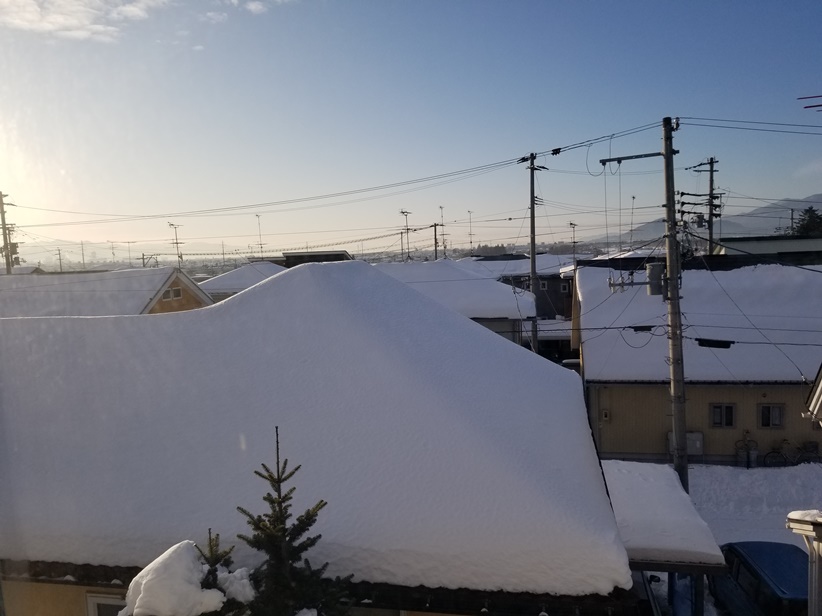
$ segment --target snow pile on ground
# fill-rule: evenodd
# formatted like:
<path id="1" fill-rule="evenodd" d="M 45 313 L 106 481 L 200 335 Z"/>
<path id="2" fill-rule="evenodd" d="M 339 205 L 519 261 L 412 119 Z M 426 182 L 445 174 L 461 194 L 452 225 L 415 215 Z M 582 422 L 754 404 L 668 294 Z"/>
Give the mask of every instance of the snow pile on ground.
<path id="1" fill-rule="evenodd" d="M 591 438 L 579 376 L 529 352 L 461 316 L 364 263 L 306 264 L 279 274 L 214 306 L 184 313 L 132 317 L 0 319 L 0 485 L 7 497 L 0 500 L 0 558 L 143 566 L 180 540 L 203 541 L 209 527 L 227 538 L 248 530 L 237 506 L 260 512 L 267 484 L 253 474 L 262 463 L 273 464 L 275 425 L 280 428 L 282 456 L 303 467 L 294 479 L 296 510 L 304 510 L 321 499 L 328 501 L 315 528 L 324 537 L 309 555 L 313 564 L 329 563 L 328 574 L 402 585 L 576 594 L 602 593 L 630 585 L 630 573 Z M 232 555 L 238 566 L 254 566 L 260 555 L 239 544 Z"/>
<path id="2" fill-rule="evenodd" d="M 120 611 L 118 616 L 197 616 L 203 613 L 219 610 L 227 597 L 217 589 L 202 589 L 201 584 L 205 571 L 194 542 L 184 541 L 171 547 L 142 570 L 134 579 L 130 585 L 126 596 L 126 607 Z M 253 592 L 248 581 L 247 570 L 242 570 L 236 577 L 239 584 L 231 584 L 233 590 L 238 591 L 241 597 L 253 597 Z M 235 575 L 226 573 L 225 578 L 234 580 Z"/>
<path id="3" fill-rule="evenodd" d="M 748 469 L 736 467 L 697 465 L 691 466 L 689 472 L 690 495 L 698 512 L 708 524 L 720 545 L 729 542 L 749 540 L 775 541 L 794 544 L 805 548 L 803 539 L 786 528 L 786 518 L 790 512 L 818 507 L 822 499 L 822 464 L 803 464 L 798 466 L 782 468 L 760 468 Z"/>

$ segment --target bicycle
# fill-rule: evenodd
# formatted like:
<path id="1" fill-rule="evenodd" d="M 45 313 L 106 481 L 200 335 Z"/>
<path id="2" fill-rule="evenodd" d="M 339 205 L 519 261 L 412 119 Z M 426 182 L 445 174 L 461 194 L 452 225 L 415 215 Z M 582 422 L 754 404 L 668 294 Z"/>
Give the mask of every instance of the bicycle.
<path id="1" fill-rule="evenodd" d="M 820 463 L 821 459 L 816 450 L 819 446 L 812 441 L 800 446 L 785 438 L 779 447 L 766 454 L 763 459 L 763 465 L 767 467 L 777 467 L 792 466 L 805 463 Z"/>
<path id="2" fill-rule="evenodd" d="M 735 451 L 737 463 L 748 468 L 756 465 L 756 459 L 758 452 L 758 442 L 749 438 L 749 431 L 745 430 L 743 433 L 743 438 L 735 442 Z"/>

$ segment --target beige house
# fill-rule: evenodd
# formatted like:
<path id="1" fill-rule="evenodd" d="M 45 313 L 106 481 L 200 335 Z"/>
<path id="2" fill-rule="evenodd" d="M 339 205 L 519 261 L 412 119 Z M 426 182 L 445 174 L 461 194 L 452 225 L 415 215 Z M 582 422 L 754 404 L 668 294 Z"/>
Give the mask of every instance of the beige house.
<path id="1" fill-rule="evenodd" d="M 817 423 L 804 418 L 805 402 L 822 356 L 822 287 L 819 269 L 772 265 L 723 271 L 689 270 L 683 271 L 681 294 L 688 450 L 691 461 L 759 464 L 767 452 L 781 448 L 786 439 L 788 451 L 818 450 L 822 434 Z M 666 304 L 661 297 L 647 295 L 644 272 L 627 273 L 597 267 L 579 268 L 573 335 L 580 349 L 590 422 L 601 457 L 643 460 L 666 460 L 671 455 L 671 421 Z"/>

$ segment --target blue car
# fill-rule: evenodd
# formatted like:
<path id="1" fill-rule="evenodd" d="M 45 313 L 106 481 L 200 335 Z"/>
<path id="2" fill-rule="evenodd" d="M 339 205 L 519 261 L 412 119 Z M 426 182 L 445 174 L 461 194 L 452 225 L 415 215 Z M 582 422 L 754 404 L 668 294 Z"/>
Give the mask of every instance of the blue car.
<path id="1" fill-rule="evenodd" d="M 808 555 L 800 548 L 791 544 L 751 541 L 724 544 L 721 548 L 728 568 L 728 574 L 708 576 L 709 589 L 718 607 L 735 616 L 806 616 L 808 608 Z"/>

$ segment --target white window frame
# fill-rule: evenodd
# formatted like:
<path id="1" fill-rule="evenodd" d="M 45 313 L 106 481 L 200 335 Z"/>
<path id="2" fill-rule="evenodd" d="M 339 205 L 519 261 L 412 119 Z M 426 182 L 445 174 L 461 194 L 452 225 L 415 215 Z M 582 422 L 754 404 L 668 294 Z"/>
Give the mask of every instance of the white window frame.
<path id="1" fill-rule="evenodd" d="M 124 608 L 126 605 L 125 599 L 120 596 L 111 594 L 87 594 L 87 612 L 88 616 L 98 616 L 98 612 L 97 607 L 100 605 L 111 605 Z"/>
<path id="2" fill-rule="evenodd" d="M 783 429 L 785 426 L 785 405 L 780 403 L 766 403 L 757 405 L 757 420 L 759 428 L 768 429 Z M 769 415 L 767 425 L 765 424 L 763 413 L 766 407 L 770 410 L 768 410 Z M 778 422 L 773 422 L 773 410 L 778 408 Z"/>
<path id="3" fill-rule="evenodd" d="M 174 287 L 171 289 L 172 293 L 172 300 L 182 299 L 183 294 L 182 293 L 182 288 L 180 287 Z"/>

